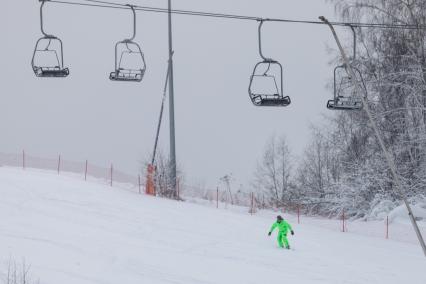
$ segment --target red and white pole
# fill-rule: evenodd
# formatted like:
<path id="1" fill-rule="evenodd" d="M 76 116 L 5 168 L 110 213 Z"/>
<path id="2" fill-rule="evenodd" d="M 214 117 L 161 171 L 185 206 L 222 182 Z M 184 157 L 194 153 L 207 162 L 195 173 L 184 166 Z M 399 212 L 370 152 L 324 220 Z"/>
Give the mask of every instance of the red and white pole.
<path id="1" fill-rule="evenodd" d="M 58 162 L 57 171 L 59 176 L 60 172 L 61 159 L 61 155 L 59 155 Z"/>
<path id="2" fill-rule="evenodd" d="M 110 173 L 110 185 L 112 188 L 113 184 L 113 164 L 111 164 Z"/>
<path id="3" fill-rule="evenodd" d="M 177 178 L 177 195 L 178 201 L 180 198 L 180 180 L 181 179 Z"/>
<path id="4" fill-rule="evenodd" d="M 297 210 L 298 224 L 300 224 L 300 205 L 297 205 Z"/>
<path id="5" fill-rule="evenodd" d="M 216 195 L 216 206 L 218 209 L 219 205 L 218 207 L 219 203 L 218 205 L 219 194 L 219 190 L 217 186 Z"/>
<path id="6" fill-rule="evenodd" d="M 386 239 L 390 238 L 389 237 L 389 218 L 387 215 L 386 222 Z"/>
<path id="7" fill-rule="evenodd" d="M 342 220 L 342 232 L 345 232 L 345 212 L 343 209 Z"/>
<path id="8" fill-rule="evenodd" d="M 254 212 L 254 195 L 252 191 L 251 196 L 251 207 L 250 212 L 252 216 Z"/>

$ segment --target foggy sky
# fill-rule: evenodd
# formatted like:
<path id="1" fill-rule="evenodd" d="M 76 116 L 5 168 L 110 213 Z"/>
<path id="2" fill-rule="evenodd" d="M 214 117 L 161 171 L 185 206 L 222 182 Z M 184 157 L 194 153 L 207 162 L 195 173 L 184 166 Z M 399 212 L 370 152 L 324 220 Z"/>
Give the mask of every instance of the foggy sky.
<path id="1" fill-rule="evenodd" d="M 131 12 L 126 10 L 102 9 L 45 3 L 45 30 L 63 39 L 65 65 L 70 68 L 70 76 L 65 79 L 44 79 L 35 77 L 30 66 L 31 57 L 36 40 L 41 36 L 39 25 L 39 2 L 35 0 L 6 0 L 1 10 L 1 67 L 0 152 L 17 153 L 24 149 L 30 154 L 43 157 L 56 157 L 59 153 L 66 159 L 80 161 L 88 160 L 104 167 L 113 162 L 116 168 L 134 175 L 140 170 L 140 162 L 149 157 L 152 151 L 167 63 L 167 14 L 138 12 L 138 29 L 135 41 L 141 44 L 147 63 L 147 72 L 142 83 L 124 83 L 112 82 L 107 78 L 114 66 L 114 43 L 131 35 Z M 292 104 L 286 108 L 257 108 L 251 104 L 247 91 L 250 75 L 255 64 L 260 60 L 257 47 L 257 23 L 252 21 L 206 18 L 175 15 L 173 19 L 175 62 L 176 145 L 178 162 L 182 167 L 189 183 L 205 183 L 210 187 L 215 187 L 222 175 L 233 173 L 237 184 L 248 184 L 268 138 L 272 135 L 285 135 L 295 155 L 301 155 L 309 140 L 309 125 L 322 119 L 321 113 L 327 113 L 325 105 L 332 92 L 325 87 L 332 74 L 332 67 L 328 65 L 332 55 L 327 53 L 327 46 L 334 48 L 329 28 L 321 26 L 275 23 L 264 23 L 263 46 L 265 55 L 281 62 L 284 68 L 284 93 L 292 98 Z M 320 15 L 335 19 L 333 6 L 321 0 L 219 0 L 211 1 L 189 0 L 174 0 L 174 8 L 267 17 L 314 20 Z M 165 115 L 160 138 L 160 147 L 164 153 L 168 153 L 168 119 Z M 136 5 L 166 7 L 167 1 L 133 1 Z"/>

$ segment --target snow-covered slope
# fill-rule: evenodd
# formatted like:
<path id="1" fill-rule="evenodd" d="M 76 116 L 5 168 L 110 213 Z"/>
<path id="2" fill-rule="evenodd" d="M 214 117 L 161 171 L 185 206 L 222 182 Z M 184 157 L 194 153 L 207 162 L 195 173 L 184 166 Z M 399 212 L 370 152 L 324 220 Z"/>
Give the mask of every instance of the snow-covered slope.
<path id="1" fill-rule="evenodd" d="M 246 213 L 138 195 L 94 182 L 85 182 L 74 177 L 47 172 L 0 167 L 0 260 L 3 264 L 11 257 L 18 260 L 24 258 L 31 266 L 32 274 L 41 280 L 41 284 L 130 283 L 234 284 L 239 283 L 400 283 L 426 283 L 426 261 L 417 244 L 389 240 L 341 232 L 308 224 L 293 224 L 296 235 L 289 240 L 295 249 L 289 251 L 276 248 L 275 239 L 266 236 L 275 215 L 272 211 L 252 216 Z"/>

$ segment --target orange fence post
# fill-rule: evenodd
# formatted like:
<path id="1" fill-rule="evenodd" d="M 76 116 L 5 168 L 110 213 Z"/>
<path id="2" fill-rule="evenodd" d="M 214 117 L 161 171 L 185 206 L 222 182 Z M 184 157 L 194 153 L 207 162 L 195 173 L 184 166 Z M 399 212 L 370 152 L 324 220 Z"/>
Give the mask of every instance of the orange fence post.
<path id="1" fill-rule="evenodd" d="M 149 164 L 147 170 L 146 186 L 145 190 L 146 194 L 151 195 L 155 195 L 155 187 L 154 178 L 155 170 L 155 166 L 151 164 Z"/>

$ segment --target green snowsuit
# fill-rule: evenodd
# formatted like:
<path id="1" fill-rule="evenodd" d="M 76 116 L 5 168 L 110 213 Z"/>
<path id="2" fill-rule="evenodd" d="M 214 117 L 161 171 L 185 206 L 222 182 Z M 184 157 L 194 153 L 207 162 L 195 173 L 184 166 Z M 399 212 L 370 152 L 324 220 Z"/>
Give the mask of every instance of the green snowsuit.
<path id="1" fill-rule="evenodd" d="M 269 232 L 272 233 L 277 227 L 278 229 L 278 234 L 277 239 L 279 247 L 284 247 L 289 248 L 289 243 L 287 237 L 287 233 L 290 231 L 292 231 L 292 228 L 290 224 L 284 220 L 280 221 L 282 222 L 275 222 L 272 226 Z"/>

